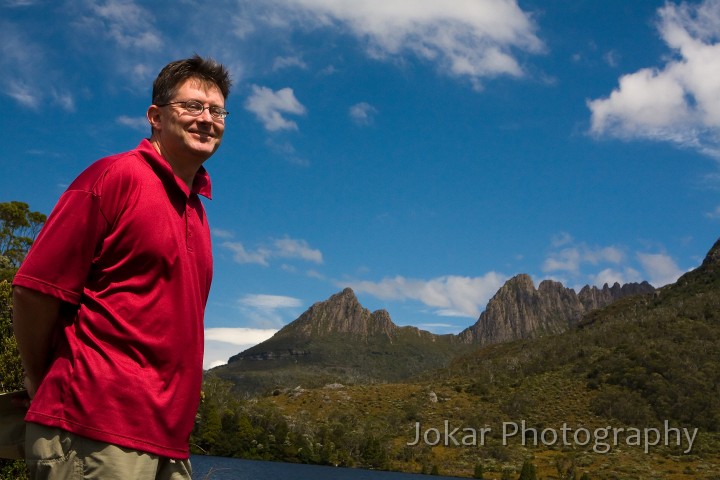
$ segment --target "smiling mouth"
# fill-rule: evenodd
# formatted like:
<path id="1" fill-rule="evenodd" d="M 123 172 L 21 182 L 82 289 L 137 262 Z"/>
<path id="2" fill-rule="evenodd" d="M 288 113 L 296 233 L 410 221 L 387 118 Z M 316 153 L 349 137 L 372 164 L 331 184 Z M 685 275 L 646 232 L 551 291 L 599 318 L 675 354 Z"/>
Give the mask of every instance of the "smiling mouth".
<path id="1" fill-rule="evenodd" d="M 210 132 L 196 131 L 189 131 L 189 133 L 197 135 L 202 137 L 206 137 L 215 138 L 215 136 L 214 134 Z"/>

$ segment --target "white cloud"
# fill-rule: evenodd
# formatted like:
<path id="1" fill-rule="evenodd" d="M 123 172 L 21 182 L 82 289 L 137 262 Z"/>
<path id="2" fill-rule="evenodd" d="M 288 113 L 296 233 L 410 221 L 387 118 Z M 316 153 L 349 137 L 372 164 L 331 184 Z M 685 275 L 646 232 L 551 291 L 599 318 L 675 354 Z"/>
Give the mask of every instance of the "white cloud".
<path id="1" fill-rule="evenodd" d="M 241 264 L 258 264 L 264 266 L 268 266 L 268 259 L 270 252 L 264 249 L 259 249 L 254 252 L 247 250 L 241 242 L 235 242 L 227 241 L 220 244 L 225 248 L 229 250 L 233 253 L 233 260 Z"/>
<path id="2" fill-rule="evenodd" d="M 561 232 L 553 236 L 551 240 L 551 245 L 554 247 L 559 247 L 573 242 L 574 240 L 572 236 L 566 232 Z"/>
<path id="3" fill-rule="evenodd" d="M 263 294 L 253 294 L 242 297 L 239 301 L 240 305 L 267 310 L 273 310 L 281 308 L 293 308 L 302 306 L 301 300 L 292 297 Z"/>
<path id="4" fill-rule="evenodd" d="M 657 288 L 674 282 L 685 272 L 680 269 L 672 258 L 665 254 L 656 254 L 638 253 L 637 256 L 640 263 L 649 276 L 647 279 L 651 284 Z"/>
<path id="5" fill-rule="evenodd" d="M 706 213 L 707 218 L 716 219 L 720 218 L 720 205 L 713 210 L 713 211 Z"/>
<path id="6" fill-rule="evenodd" d="M 237 328 L 222 328 L 209 328 L 205 330 L 205 339 L 236 345 L 254 345 L 265 341 L 278 331 L 274 329 Z"/>
<path id="7" fill-rule="evenodd" d="M 15 80 L 11 80 L 8 85 L 6 94 L 22 105 L 33 109 L 38 108 L 41 100 L 39 92 L 34 88 L 23 82 Z"/>
<path id="8" fill-rule="evenodd" d="M 720 0 L 707 0 L 699 4 L 682 3 L 678 5 L 669 3 L 658 10 L 660 35 L 675 55 L 663 65 L 655 68 L 645 68 L 621 77 L 617 88 L 607 97 L 588 101 L 588 106 L 591 111 L 591 133 L 598 135 L 606 135 L 625 139 L 640 138 L 670 142 L 683 146 L 694 148 L 708 155 L 720 158 L 720 45 L 717 41 L 717 33 L 720 29 Z"/>
<path id="9" fill-rule="evenodd" d="M 350 107 L 349 112 L 350 118 L 358 125 L 363 125 L 363 126 L 372 124 L 373 120 L 373 116 L 377 113 L 377 109 L 371 105 L 365 102 L 361 102 Z"/>
<path id="10" fill-rule="evenodd" d="M 286 238 L 275 240 L 273 245 L 277 248 L 274 252 L 274 256 L 286 258 L 297 258 L 320 264 L 323 263 L 323 259 L 322 254 L 319 250 L 311 248 L 305 240 L 292 239 L 286 237 Z"/>
<path id="11" fill-rule="evenodd" d="M 109 0 L 102 3 L 88 3 L 91 14 L 81 20 L 84 27 L 91 27 L 97 34 L 101 33 L 110 38 L 119 46 L 125 48 L 132 48 L 150 51 L 156 51 L 164 46 L 162 40 L 157 33 L 157 29 L 153 23 L 154 18 L 149 11 L 130 0 Z"/>
<path id="12" fill-rule="evenodd" d="M 302 167 L 306 167 L 310 166 L 310 162 L 298 155 L 294 146 L 291 142 L 283 141 L 278 142 L 273 138 L 268 138 L 265 143 L 272 151 L 281 156 L 288 162 L 291 164 Z"/>
<path id="13" fill-rule="evenodd" d="M 285 5 L 299 12 L 296 21 L 302 21 L 305 26 L 333 26 L 347 29 L 365 44 L 368 55 L 375 58 L 401 58 L 408 54 L 436 64 L 439 71 L 453 76 L 466 77 L 476 80 L 481 77 L 504 75 L 520 76 L 524 72 L 513 54 L 514 49 L 538 53 L 544 47 L 535 34 L 535 26 L 528 15 L 519 8 L 515 0 L 455 0 L 448 2 L 433 0 L 366 0 L 359 2 L 348 0 L 276 0 L 275 5 Z"/>
<path id="14" fill-rule="evenodd" d="M 289 57 L 276 57 L 273 63 L 272 71 L 276 71 L 287 68 L 293 68 L 307 69 L 307 65 L 300 57 L 294 56 Z"/>
<path id="15" fill-rule="evenodd" d="M 301 312 L 299 310 L 303 304 L 301 300 L 293 297 L 263 294 L 248 294 L 238 300 L 237 305 L 243 317 L 248 323 L 265 329 L 270 328 L 278 328 L 293 320 L 298 317 Z"/>
<path id="16" fill-rule="evenodd" d="M 383 300 L 415 300 L 436 309 L 436 314 L 443 316 L 459 316 L 477 318 L 486 305 L 488 301 L 508 278 L 495 272 L 490 272 L 481 277 L 444 276 L 429 280 L 410 279 L 400 276 L 384 279 L 379 282 L 363 281 L 344 283 L 345 286 L 350 286 L 356 293 L 367 293 Z"/>
<path id="17" fill-rule="evenodd" d="M 245 108 L 256 115 L 258 119 L 262 122 L 265 128 L 270 131 L 287 130 L 297 130 L 297 124 L 293 121 L 286 119 L 282 114 L 304 115 L 306 111 L 305 107 L 297 100 L 291 88 L 284 88 L 274 92 L 271 88 L 252 85 L 252 93 L 245 103 Z"/>
<path id="18" fill-rule="evenodd" d="M 627 248 L 620 246 L 590 246 L 585 243 L 576 241 L 569 235 L 564 233 L 553 238 L 552 247 L 565 247 L 550 252 L 542 265 L 542 271 L 546 274 L 561 273 L 569 278 L 553 278 L 576 290 L 588 283 L 600 287 L 606 283 L 611 285 L 617 282 L 621 284 L 646 281 L 657 287 L 674 282 L 683 273 L 672 258 L 665 254 L 653 254 L 637 252 L 630 256 L 626 253 Z"/>
<path id="19" fill-rule="evenodd" d="M 243 243 L 228 240 L 220 244 L 225 248 L 231 251 L 236 262 L 242 264 L 256 264 L 268 267 L 270 259 L 277 258 L 296 259 L 319 264 L 323 264 L 323 257 L 321 251 L 310 246 L 306 240 L 286 237 L 285 238 L 272 240 L 270 246 L 261 246 L 253 251 L 246 248 Z M 231 232 L 222 232 L 227 236 Z"/>
<path id="20" fill-rule="evenodd" d="M 277 329 L 232 328 L 209 328 L 205 330 L 205 352 L 203 368 L 207 369 L 226 364 L 230 357 L 243 351 L 268 339 L 277 332 Z"/>
<path id="21" fill-rule="evenodd" d="M 625 255 L 621 249 L 613 246 L 609 247 L 590 246 L 581 242 L 576 244 L 572 238 L 566 234 L 561 234 L 561 236 L 557 237 L 552 240 L 552 245 L 556 247 L 565 245 L 569 246 L 560 250 L 551 252 L 543 264 L 542 271 L 546 273 L 559 271 L 566 272 L 577 275 L 580 271 L 582 264 L 598 265 L 604 263 L 619 264 L 624 260 Z"/>
<path id="22" fill-rule="evenodd" d="M 234 236 L 233 232 L 226 230 L 218 228 L 213 227 L 211 230 L 212 235 L 217 238 L 224 239 L 229 239 L 234 237 Z"/>
<path id="23" fill-rule="evenodd" d="M 592 284 L 598 286 L 603 286 L 605 283 L 611 286 L 618 282 L 621 285 L 633 282 L 640 282 L 643 280 L 640 274 L 637 270 L 628 267 L 620 271 L 610 268 L 605 269 L 592 277 Z"/>
<path id="24" fill-rule="evenodd" d="M 60 92 L 53 88 L 50 93 L 52 95 L 53 101 L 56 105 L 58 105 L 63 109 L 69 112 L 75 112 L 75 101 L 74 97 L 71 93 L 67 92 Z"/>
<path id="25" fill-rule="evenodd" d="M 134 117 L 123 115 L 116 117 L 116 122 L 121 125 L 128 127 L 132 129 L 145 132 L 149 131 L 149 124 L 147 118 L 143 116 L 138 116 Z"/>
<path id="26" fill-rule="evenodd" d="M 21 105 L 33 109 L 38 108 L 43 100 L 44 94 L 62 82 L 51 77 L 47 63 L 46 49 L 42 47 L 32 35 L 17 25 L 0 19 L 0 86 L 4 94 L 8 96 Z"/>

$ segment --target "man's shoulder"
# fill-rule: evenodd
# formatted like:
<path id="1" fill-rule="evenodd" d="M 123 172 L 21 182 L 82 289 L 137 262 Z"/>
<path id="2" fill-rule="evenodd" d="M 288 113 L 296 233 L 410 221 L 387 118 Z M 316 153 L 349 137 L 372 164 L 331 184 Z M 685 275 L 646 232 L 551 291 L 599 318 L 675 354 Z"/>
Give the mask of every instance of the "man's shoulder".
<path id="1" fill-rule="evenodd" d="M 136 182 L 146 175 L 148 170 L 148 166 L 138 149 L 135 149 L 105 157 L 95 161 L 78 175 L 67 190 L 80 190 L 97 194 L 101 194 L 103 189 L 112 183 L 119 182 L 123 183 L 132 182 Z"/>

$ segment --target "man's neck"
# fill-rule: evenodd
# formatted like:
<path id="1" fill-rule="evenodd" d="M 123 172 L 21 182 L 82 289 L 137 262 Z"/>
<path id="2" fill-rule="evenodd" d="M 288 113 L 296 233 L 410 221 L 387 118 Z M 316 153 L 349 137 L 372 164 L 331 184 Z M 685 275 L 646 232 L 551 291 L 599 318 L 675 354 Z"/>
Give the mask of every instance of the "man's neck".
<path id="1" fill-rule="evenodd" d="M 174 174 L 187 185 L 191 191 L 195 177 L 202 164 L 202 162 L 193 161 L 189 159 L 185 161 L 169 155 L 157 138 L 153 137 L 149 140 L 157 152 L 168 162 L 172 169 Z"/>

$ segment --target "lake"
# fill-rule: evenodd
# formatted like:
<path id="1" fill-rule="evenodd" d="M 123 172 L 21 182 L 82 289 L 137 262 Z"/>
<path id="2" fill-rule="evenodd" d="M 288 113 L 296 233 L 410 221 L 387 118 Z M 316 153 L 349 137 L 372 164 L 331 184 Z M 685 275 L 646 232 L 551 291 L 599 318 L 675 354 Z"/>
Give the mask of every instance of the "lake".
<path id="1" fill-rule="evenodd" d="M 276 479 L 291 480 L 397 480 L 439 479 L 457 480 L 457 477 L 434 476 L 344 468 L 275 462 L 245 460 L 232 458 L 194 455 L 191 459 L 194 480 L 272 480 Z"/>

